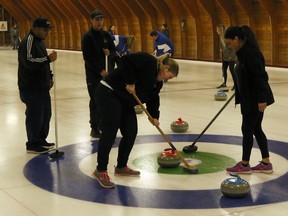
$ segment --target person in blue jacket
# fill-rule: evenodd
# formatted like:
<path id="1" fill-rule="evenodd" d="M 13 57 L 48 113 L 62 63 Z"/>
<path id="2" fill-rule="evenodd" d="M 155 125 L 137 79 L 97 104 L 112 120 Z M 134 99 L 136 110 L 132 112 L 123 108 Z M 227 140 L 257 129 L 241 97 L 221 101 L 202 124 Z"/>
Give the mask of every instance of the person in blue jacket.
<path id="1" fill-rule="evenodd" d="M 112 35 L 112 39 L 113 39 L 116 50 L 115 55 L 113 58 L 109 59 L 109 63 L 114 70 L 115 64 L 116 63 L 117 66 L 121 57 L 130 53 L 132 47 L 135 40 L 135 36 L 133 35 L 126 36 L 118 35 Z"/>
<path id="2" fill-rule="evenodd" d="M 169 57 L 173 57 L 174 51 L 174 46 L 170 39 L 167 37 L 162 33 L 158 31 L 153 31 L 151 32 L 150 33 L 150 37 L 153 39 L 154 43 L 154 50 L 153 55 L 158 56 L 160 56 L 167 53 L 171 56 Z"/>

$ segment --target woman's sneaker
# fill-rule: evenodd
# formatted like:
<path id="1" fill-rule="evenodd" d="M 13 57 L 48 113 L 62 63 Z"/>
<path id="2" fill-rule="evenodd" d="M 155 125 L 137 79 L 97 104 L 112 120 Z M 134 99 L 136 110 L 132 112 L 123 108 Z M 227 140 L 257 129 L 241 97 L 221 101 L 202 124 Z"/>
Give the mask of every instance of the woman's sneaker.
<path id="1" fill-rule="evenodd" d="M 140 172 L 132 169 L 127 166 L 126 167 L 120 168 L 115 167 L 115 171 L 114 175 L 117 176 L 140 176 Z"/>
<path id="2" fill-rule="evenodd" d="M 274 172 L 273 169 L 272 163 L 270 163 L 266 165 L 261 162 L 263 161 L 260 161 L 260 162 L 257 166 L 251 167 L 252 172 L 259 173 L 264 173 L 269 174 Z"/>
<path id="3" fill-rule="evenodd" d="M 235 166 L 228 168 L 225 170 L 229 173 L 233 173 L 244 174 L 251 174 L 252 172 L 250 166 L 250 165 L 245 166 L 240 162 L 238 162 Z"/>
<path id="4" fill-rule="evenodd" d="M 115 187 L 115 185 L 111 180 L 107 172 L 100 172 L 96 169 L 93 173 L 94 174 L 92 174 L 102 187 L 107 188 L 111 188 Z"/>

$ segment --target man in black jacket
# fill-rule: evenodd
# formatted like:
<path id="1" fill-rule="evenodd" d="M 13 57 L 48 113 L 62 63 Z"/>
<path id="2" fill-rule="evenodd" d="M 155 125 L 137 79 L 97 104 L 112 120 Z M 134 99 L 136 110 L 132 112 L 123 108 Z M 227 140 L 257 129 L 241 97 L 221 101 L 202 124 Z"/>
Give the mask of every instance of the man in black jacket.
<path id="1" fill-rule="evenodd" d="M 44 153 L 49 151 L 49 149 L 54 147 L 55 143 L 48 143 L 46 139 L 49 133 L 49 127 L 51 116 L 51 100 L 49 91 L 53 85 L 52 73 L 50 69 L 50 62 L 57 60 L 57 53 L 53 52 L 48 55 L 44 42 L 50 31 L 53 26 L 46 18 L 40 17 L 34 20 L 32 29 L 31 29 L 29 34 L 23 39 L 19 46 L 18 55 L 18 60 L 19 64 L 18 69 L 18 84 L 21 101 L 26 104 L 26 122 L 25 120 L 27 135 L 26 149 L 28 153 Z"/>
<path id="2" fill-rule="evenodd" d="M 92 12 L 91 17 L 92 28 L 82 36 L 82 47 L 83 57 L 85 62 L 86 80 L 88 91 L 90 98 L 89 106 L 90 112 L 90 123 L 91 131 L 90 135 L 95 138 L 99 138 L 101 134 L 100 127 L 100 118 L 98 112 L 98 107 L 94 98 L 95 89 L 99 83 L 102 78 L 108 75 L 108 68 L 105 67 L 109 63 L 104 60 L 109 56 L 111 52 L 115 52 L 115 46 L 112 39 L 110 34 L 106 31 L 102 30 L 104 19 L 102 12 L 96 10 Z"/>

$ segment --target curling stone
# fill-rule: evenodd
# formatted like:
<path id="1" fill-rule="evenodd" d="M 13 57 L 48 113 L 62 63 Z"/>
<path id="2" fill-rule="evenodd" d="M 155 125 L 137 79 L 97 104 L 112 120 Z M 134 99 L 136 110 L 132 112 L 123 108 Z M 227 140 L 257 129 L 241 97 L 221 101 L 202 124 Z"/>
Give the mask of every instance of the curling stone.
<path id="1" fill-rule="evenodd" d="M 225 92 L 222 90 L 221 90 L 217 91 L 217 92 L 214 96 L 215 100 L 218 101 L 223 101 L 227 100 L 227 96 Z"/>
<path id="2" fill-rule="evenodd" d="M 188 130 L 189 126 L 189 124 L 185 121 L 184 121 L 180 118 L 179 117 L 177 121 L 173 121 L 170 125 L 170 127 L 173 132 L 186 132 Z"/>
<path id="3" fill-rule="evenodd" d="M 167 148 L 163 150 L 165 151 L 163 152 L 158 156 L 157 161 L 160 166 L 164 168 L 175 168 L 179 166 L 181 162 L 181 160 L 180 158 L 175 151 L 171 148 Z"/>
<path id="4" fill-rule="evenodd" d="M 140 105 L 137 105 L 134 107 L 136 114 L 140 114 L 143 113 L 143 110 Z"/>
<path id="5" fill-rule="evenodd" d="M 240 198 L 248 195 L 250 191 L 250 186 L 248 182 L 240 177 L 238 174 L 233 174 L 231 173 L 230 175 L 235 177 L 237 178 L 229 178 L 224 180 L 221 184 L 221 190 L 222 194 L 228 197 Z"/>

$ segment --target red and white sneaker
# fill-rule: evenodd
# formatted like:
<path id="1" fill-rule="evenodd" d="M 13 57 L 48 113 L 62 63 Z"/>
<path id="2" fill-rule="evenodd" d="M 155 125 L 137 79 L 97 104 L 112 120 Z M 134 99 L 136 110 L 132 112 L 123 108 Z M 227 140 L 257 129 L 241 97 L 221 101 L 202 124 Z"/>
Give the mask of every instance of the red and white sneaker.
<path id="1" fill-rule="evenodd" d="M 270 163 L 267 165 L 263 164 L 261 160 L 260 162 L 257 166 L 251 167 L 252 172 L 259 173 L 264 173 L 269 174 L 274 172 L 273 169 L 272 163 Z"/>
<path id="2" fill-rule="evenodd" d="M 240 162 L 238 162 L 235 166 L 228 168 L 225 170 L 229 173 L 233 173 L 244 174 L 251 174 L 252 172 L 250 166 L 250 165 L 245 166 Z"/>

